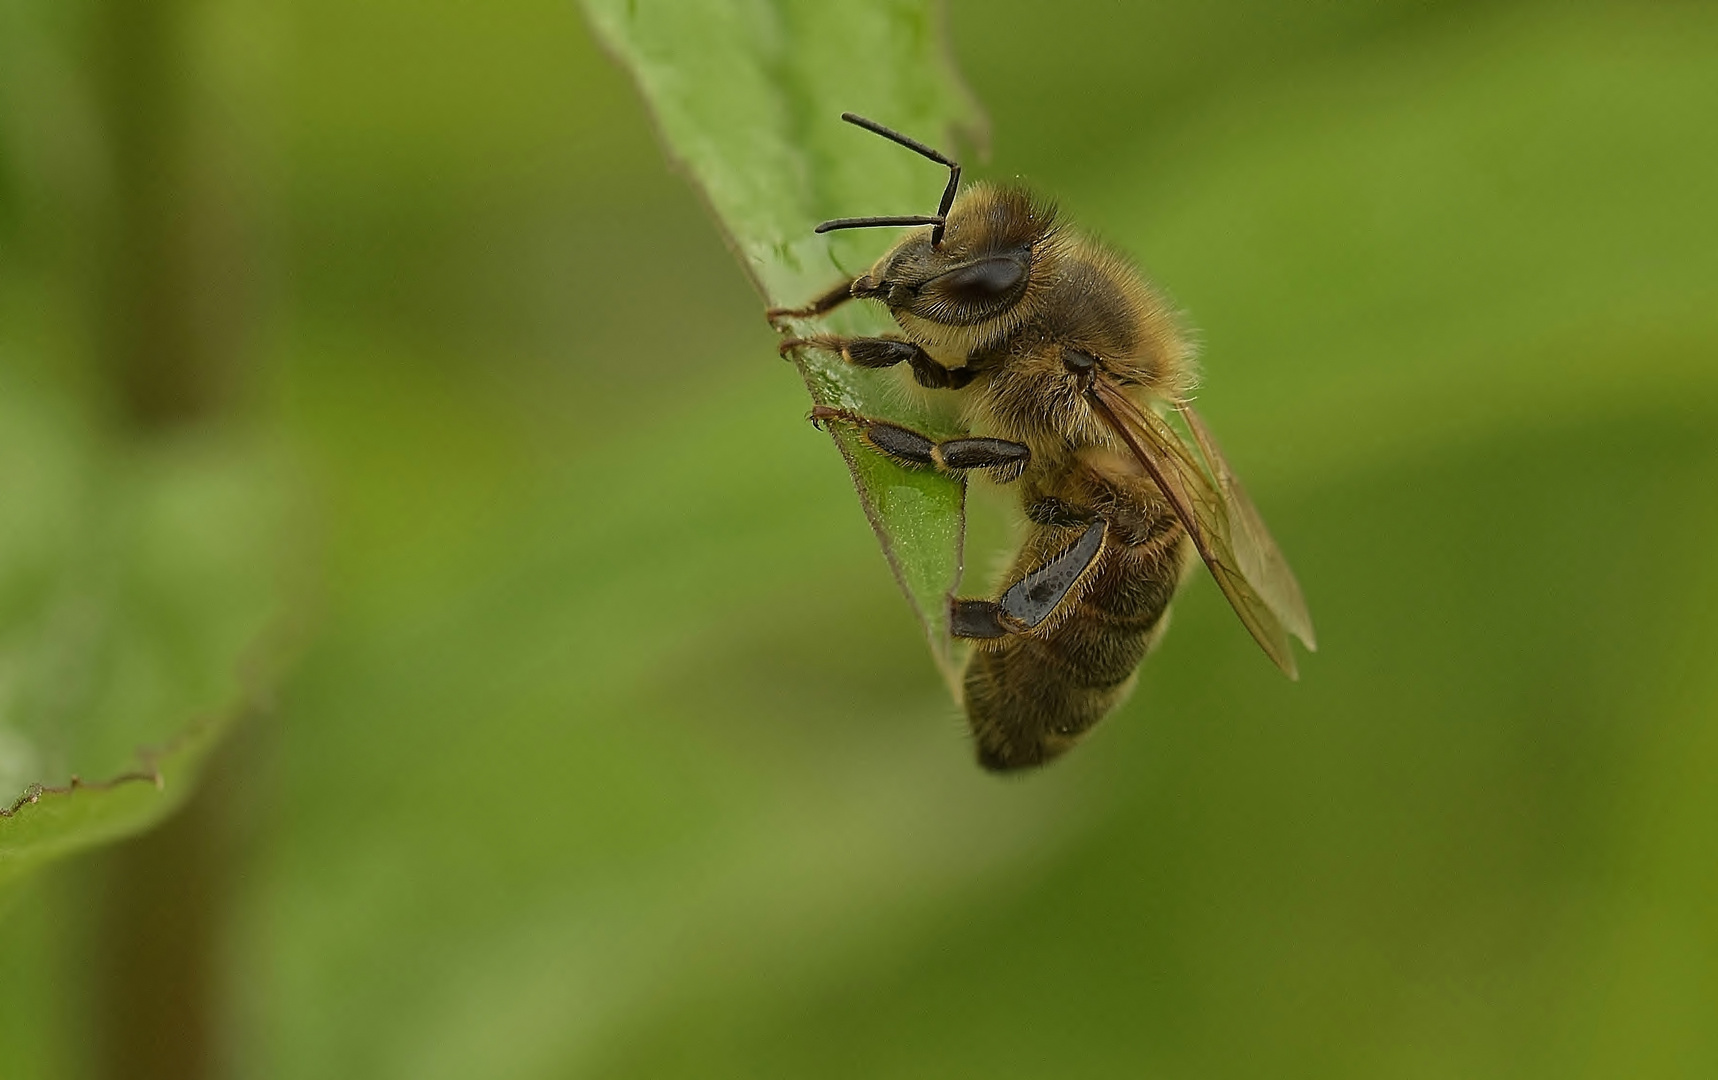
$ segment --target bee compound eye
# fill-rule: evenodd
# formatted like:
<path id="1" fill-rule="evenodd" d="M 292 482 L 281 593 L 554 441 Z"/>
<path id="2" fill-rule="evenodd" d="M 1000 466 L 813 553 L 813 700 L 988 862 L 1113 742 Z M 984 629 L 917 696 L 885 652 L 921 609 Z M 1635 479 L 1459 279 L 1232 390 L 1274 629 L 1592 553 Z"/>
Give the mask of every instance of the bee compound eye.
<path id="1" fill-rule="evenodd" d="M 1096 357 L 1083 351 L 1075 349 L 1064 349 L 1062 356 L 1064 365 L 1069 372 L 1077 374 L 1089 373 L 1096 368 L 1098 361 Z"/>
<path id="2" fill-rule="evenodd" d="M 1020 288 L 1026 277 L 1026 267 L 1021 261 L 1011 257 L 985 259 L 947 272 L 934 279 L 931 285 L 935 292 L 948 300 L 961 304 L 983 305 L 1008 296 Z"/>

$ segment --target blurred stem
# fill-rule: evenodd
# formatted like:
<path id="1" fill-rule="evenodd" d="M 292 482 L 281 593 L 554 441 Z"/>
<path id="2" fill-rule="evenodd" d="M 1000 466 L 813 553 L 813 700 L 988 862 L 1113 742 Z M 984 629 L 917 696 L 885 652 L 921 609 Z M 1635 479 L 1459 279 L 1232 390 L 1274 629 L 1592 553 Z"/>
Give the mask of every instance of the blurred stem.
<path id="1" fill-rule="evenodd" d="M 95 236 L 101 275 L 97 290 L 100 364 L 130 426 L 150 430 L 172 427 L 212 413 L 223 401 L 234 364 L 236 313 L 243 311 L 242 274 L 234 272 L 239 261 L 221 259 L 222 240 L 230 236 L 232 193 L 203 154 L 194 112 L 197 66 L 189 45 L 193 20 L 204 6 L 199 0 L 96 0 L 92 13 L 93 55 L 99 106 L 109 152 L 111 199 Z"/>
<path id="2" fill-rule="evenodd" d="M 228 889 L 219 827 L 225 783 L 204 783 L 188 804 L 159 827 L 106 851 L 95 879 L 99 882 L 97 944 L 99 974 L 93 985 L 98 1050 L 94 1061 L 96 1077 L 199 1079 L 216 1075 L 218 943 Z"/>
<path id="3" fill-rule="evenodd" d="M 234 140 L 221 138 L 227 87 L 208 88 L 209 69 L 193 46 L 213 9 L 203 0 L 92 0 L 90 18 L 92 72 L 107 151 L 109 195 L 94 224 L 97 371 L 124 429 L 147 435 L 176 429 L 218 413 L 231 397 L 248 307 L 245 289 L 249 259 L 238 223 L 239 183 L 229 166 Z M 163 826 L 103 853 L 93 878 L 100 883 L 92 1010 L 95 1075 L 192 1080 L 217 1074 L 221 1032 L 220 955 L 236 852 L 229 827 L 240 752 L 230 737 L 227 747 L 208 763 L 201 789 Z"/>

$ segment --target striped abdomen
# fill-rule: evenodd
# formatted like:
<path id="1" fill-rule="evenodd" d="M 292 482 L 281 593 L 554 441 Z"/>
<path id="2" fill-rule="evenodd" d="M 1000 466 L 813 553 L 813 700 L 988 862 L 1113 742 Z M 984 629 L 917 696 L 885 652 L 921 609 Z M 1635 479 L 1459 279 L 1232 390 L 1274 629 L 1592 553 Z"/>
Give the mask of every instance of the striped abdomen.
<path id="1" fill-rule="evenodd" d="M 1165 508 L 1131 529 L 1109 523 L 1104 549 L 1074 595 L 1040 631 L 979 642 L 965 672 L 965 704 L 981 764 L 994 771 L 1037 766 L 1061 754 L 1118 704 L 1130 690 L 1137 667 L 1153 645 L 1186 565 L 1187 537 L 1179 522 Z M 1039 525 L 1025 545 L 1012 577 L 1018 577 L 1042 561 L 1042 553 L 1067 531 Z"/>

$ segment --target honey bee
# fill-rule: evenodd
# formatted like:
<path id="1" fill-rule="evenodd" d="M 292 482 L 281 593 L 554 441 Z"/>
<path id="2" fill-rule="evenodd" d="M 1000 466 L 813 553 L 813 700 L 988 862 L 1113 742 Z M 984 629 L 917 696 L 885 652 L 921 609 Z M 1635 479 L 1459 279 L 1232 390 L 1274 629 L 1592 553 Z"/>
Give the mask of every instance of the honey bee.
<path id="1" fill-rule="evenodd" d="M 1059 221 L 1054 207 L 1021 188 L 960 184 L 961 166 L 944 154 L 873 121 L 847 112 L 842 118 L 943 165 L 950 173 L 936 215 L 836 219 L 815 230 L 920 225 L 865 272 L 798 309 L 771 309 L 771 322 L 821 316 L 853 298 L 885 303 L 902 332 L 898 337 L 787 336 L 781 349 L 826 349 L 863 368 L 907 365 L 919 385 L 962 393 L 966 430 L 986 433 L 940 441 L 891 422 L 825 406 L 813 409 L 814 422 L 853 424 L 871 448 L 904 465 L 964 476 L 976 471 L 1017 487 L 1029 530 L 996 599 L 950 598 L 950 631 L 975 643 L 964 673 L 964 704 L 982 767 L 1003 772 L 1041 765 L 1062 754 L 1128 695 L 1139 665 L 1166 628 L 1171 600 L 1197 552 L 1251 635 L 1290 679 L 1298 677 L 1289 634 L 1316 650 L 1314 633 L 1299 584 L 1189 398 L 1195 379 L 1192 347 L 1173 310 L 1120 254 Z M 1164 414 L 1178 414 L 1191 437 L 1185 442 Z"/>

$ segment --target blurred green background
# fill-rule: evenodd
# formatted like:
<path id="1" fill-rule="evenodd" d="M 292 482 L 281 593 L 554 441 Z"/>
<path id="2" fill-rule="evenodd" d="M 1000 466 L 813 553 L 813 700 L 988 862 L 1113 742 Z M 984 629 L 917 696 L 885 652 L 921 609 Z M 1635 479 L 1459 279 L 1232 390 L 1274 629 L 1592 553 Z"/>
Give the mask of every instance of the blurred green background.
<path id="1" fill-rule="evenodd" d="M 1023 176 L 1138 258 L 1202 328 L 1206 412 L 1301 575 L 1324 649 L 1284 683 L 1203 577 L 1190 586 L 1132 701 L 1064 763 L 1021 781 L 984 776 L 826 439 L 804 424 L 804 394 L 696 195 L 666 169 L 641 103 L 565 2 L 0 0 L 0 363 L 90 400 L 116 394 L 103 343 L 145 312 L 182 367 L 150 373 L 149 415 L 237 413 L 285 434 L 315 505 L 317 629 L 269 714 L 237 729 L 191 804 L 161 829 L 38 874 L 0 920 L 0 1076 L 759 1076 L 1718 1076 L 1718 151 L 1718 8 L 1701 4 L 949 4 L 951 47 L 993 123 L 989 177 Z"/>

